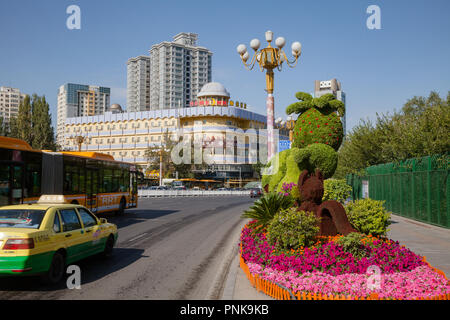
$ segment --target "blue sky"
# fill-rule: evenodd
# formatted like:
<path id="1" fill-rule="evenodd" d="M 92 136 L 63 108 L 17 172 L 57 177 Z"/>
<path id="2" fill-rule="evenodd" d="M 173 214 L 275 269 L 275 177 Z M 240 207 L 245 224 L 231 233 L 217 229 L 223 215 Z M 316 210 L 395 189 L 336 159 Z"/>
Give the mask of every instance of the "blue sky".
<path id="1" fill-rule="evenodd" d="M 374 119 L 376 112 L 384 113 L 399 109 L 410 97 L 428 95 L 432 89 L 445 96 L 450 88 L 450 18 L 450 0 L 413 1 L 399 0 L 382 1 L 378 0 L 260 1 L 211 0 L 207 1 L 168 1 L 138 0 L 118 1 L 84 0 L 0 1 L 0 17 L 1 42 L 0 51 L 0 85 L 20 88 L 24 93 L 45 95 L 51 106 L 52 118 L 56 123 L 56 103 L 57 87 L 68 82 L 99 85 L 113 88 L 111 102 L 126 106 L 126 61 L 131 57 L 147 53 L 152 44 L 170 40 L 178 32 L 193 32 L 199 35 L 199 45 L 209 48 L 213 53 L 212 80 L 222 82 L 235 100 L 246 102 L 254 111 L 265 114 L 265 75 L 256 68 L 250 72 L 244 68 L 236 51 L 237 44 L 244 43 L 249 47 L 250 39 L 259 38 L 264 45 L 264 32 L 269 29 L 274 32 L 274 37 L 283 36 L 287 39 L 286 52 L 290 57 L 290 46 L 293 41 L 301 41 L 303 49 L 299 64 L 293 69 L 283 68 L 282 72 L 275 71 L 275 115 L 285 117 L 285 107 L 296 100 L 294 95 L 298 91 L 313 92 L 314 80 L 327 80 L 333 78 L 340 80 L 347 97 L 347 127 L 352 128 L 362 118 Z M 370 30 L 366 27 L 367 7 L 374 4 L 381 8 L 381 30 Z M 81 8 L 81 30 L 68 30 L 66 8 L 74 3 Z"/>

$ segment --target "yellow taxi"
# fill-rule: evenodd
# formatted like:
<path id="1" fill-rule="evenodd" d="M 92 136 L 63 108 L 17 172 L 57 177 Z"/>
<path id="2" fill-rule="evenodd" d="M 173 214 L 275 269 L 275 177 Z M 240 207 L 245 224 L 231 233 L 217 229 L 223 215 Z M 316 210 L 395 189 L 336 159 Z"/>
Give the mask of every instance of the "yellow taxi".
<path id="1" fill-rule="evenodd" d="M 64 204 L 64 195 L 42 195 L 37 204 L 25 204 L 0 207 L 0 275 L 34 275 L 41 274 L 46 283 L 58 283 L 64 275 L 66 266 L 92 255 L 101 253 L 107 257 L 111 256 L 118 237 L 117 226 L 103 219 L 99 219 L 86 208 L 80 205 L 70 204 Z"/>

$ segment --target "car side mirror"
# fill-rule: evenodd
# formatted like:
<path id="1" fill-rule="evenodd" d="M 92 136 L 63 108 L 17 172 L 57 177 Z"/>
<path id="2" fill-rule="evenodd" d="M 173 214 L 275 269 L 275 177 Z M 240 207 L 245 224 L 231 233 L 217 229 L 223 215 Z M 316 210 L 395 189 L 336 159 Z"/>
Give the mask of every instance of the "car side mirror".
<path id="1" fill-rule="evenodd" d="M 107 219 L 104 218 L 100 218 L 100 224 L 106 224 L 107 223 Z"/>

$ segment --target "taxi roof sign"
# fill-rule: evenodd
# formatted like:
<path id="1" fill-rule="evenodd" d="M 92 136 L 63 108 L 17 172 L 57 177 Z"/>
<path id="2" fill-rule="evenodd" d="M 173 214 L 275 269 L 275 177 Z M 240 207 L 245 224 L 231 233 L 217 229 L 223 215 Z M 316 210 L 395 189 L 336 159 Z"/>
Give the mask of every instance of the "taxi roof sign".
<path id="1" fill-rule="evenodd" d="M 50 204 L 48 203 L 55 204 L 53 203 L 61 204 L 65 203 L 65 199 L 63 195 L 41 195 L 37 203 L 40 204 Z"/>

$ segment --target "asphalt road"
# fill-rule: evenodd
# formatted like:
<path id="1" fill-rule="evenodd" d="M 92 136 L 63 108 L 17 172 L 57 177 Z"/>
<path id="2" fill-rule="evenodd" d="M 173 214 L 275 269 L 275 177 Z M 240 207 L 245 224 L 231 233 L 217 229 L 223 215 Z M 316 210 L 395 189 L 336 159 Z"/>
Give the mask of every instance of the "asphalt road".
<path id="1" fill-rule="evenodd" d="M 139 208 L 127 210 L 125 216 L 117 217 L 107 214 L 101 215 L 117 225 L 119 229 L 119 238 L 113 258 L 106 260 L 98 256 L 88 258 L 77 263 L 81 270 L 81 289 L 68 289 L 65 280 L 56 286 L 44 286 L 36 277 L 12 278 L 0 278 L 0 299 L 153 299 L 219 299 L 225 280 L 222 276 L 224 264 L 230 255 L 230 248 L 237 246 L 239 233 L 245 221 L 239 217 L 254 201 L 248 197 L 224 196 L 225 197 L 181 198 L 169 198 L 140 199 Z"/>

